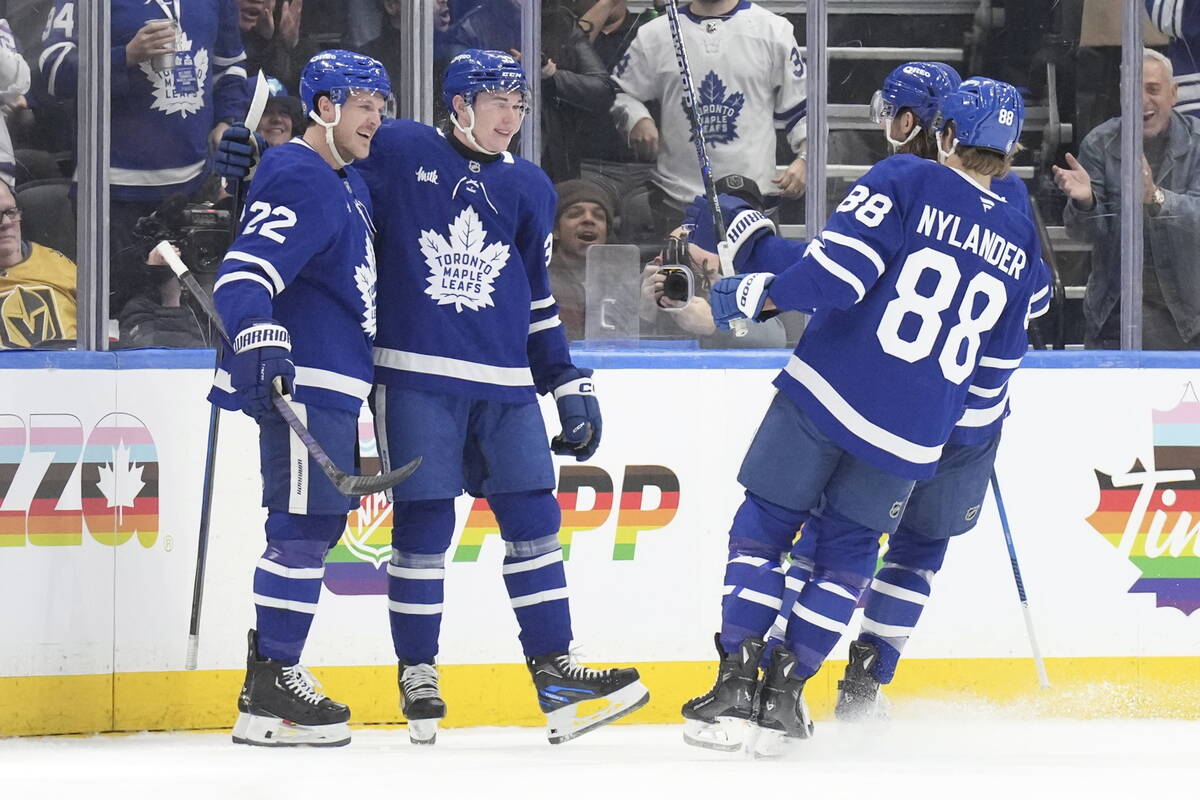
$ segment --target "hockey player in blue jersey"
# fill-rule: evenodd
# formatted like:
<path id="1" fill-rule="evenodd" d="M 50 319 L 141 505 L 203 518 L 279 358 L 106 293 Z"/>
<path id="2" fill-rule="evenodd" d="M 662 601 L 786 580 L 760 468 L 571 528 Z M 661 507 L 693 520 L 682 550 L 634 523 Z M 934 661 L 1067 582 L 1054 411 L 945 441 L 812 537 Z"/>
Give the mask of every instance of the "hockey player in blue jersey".
<path id="1" fill-rule="evenodd" d="M 246 680 L 239 696 L 234 742 L 257 745 L 343 745 L 350 741 L 348 707 L 324 696 L 299 661 L 319 598 L 326 556 L 344 530 L 346 514 L 356 504 L 337 491 L 272 406 L 271 393 L 277 389 L 292 395 L 296 412 L 341 470 L 353 469 L 358 414 L 372 381 L 372 342 L 376 333 L 374 233 L 369 192 L 350 162 L 367 157 L 390 91 L 389 77 L 379 62 L 345 50 L 318 53 L 306 66 L 301 77 L 301 98 L 311 123 L 303 136 L 267 151 L 253 181 L 238 236 L 222 262 L 214 288 L 214 302 L 233 338 L 233 349 L 222 361 L 210 399 L 225 409 L 242 409 L 259 423 L 267 544 L 252 578 L 257 626 L 250 631 Z"/>
<path id="2" fill-rule="evenodd" d="M 372 400 L 384 468 L 422 453 L 422 470 L 393 491 L 393 548 L 389 568 L 389 612 L 403 709 L 414 743 L 432 743 L 446 707 L 439 694 L 436 665 L 442 611 L 445 557 L 455 526 L 454 498 L 464 491 L 487 499 L 497 519 L 505 549 L 502 573 L 520 630 L 519 637 L 553 743 L 564 741 L 635 710 L 649 699 L 635 669 L 593 670 L 575 662 L 568 650 L 572 635 L 562 552 L 559 543 L 560 509 L 554 496 L 555 476 L 537 394 L 553 393 L 563 428 L 552 444 L 554 452 L 586 461 L 600 444 L 601 418 L 589 371 L 573 366 L 547 275 L 556 200 L 551 183 L 541 168 L 506 151 L 524 120 L 529 101 L 527 82 L 518 62 L 501 52 L 470 50 L 452 60 L 445 73 L 443 97 L 452 119 L 445 131 L 401 119 L 385 123 L 361 169 L 377 209 L 380 319 L 375 349 L 376 381 Z"/>
<path id="3" fill-rule="evenodd" d="M 874 569 L 880 531 L 894 533 L 915 479 L 931 476 L 971 389 L 991 394 L 1005 381 L 1027 347 L 1025 323 L 1040 277 L 1038 243 L 1031 221 L 988 188 L 993 176 L 1006 170 L 1020 130 L 1024 110 L 1013 87 L 980 78 L 966 83 L 945 102 L 941 147 L 945 167 L 904 153 L 883 161 L 854 186 L 819 236 L 805 247 L 775 237 L 753 217 L 729 226 L 741 275 L 719 281 L 713 299 L 714 317 L 722 326 L 737 318 L 760 318 L 768 299 L 779 308 L 816 311 L 789 364 L 774 382 L 780 390 L 748 451 L 739 476 L 747 495 L 732 524 L 719 645 L 723 656 L 713 691 L 684 705 L 687 728 L 708 737 L 708 746 L 722 746 L 710 728 L 726 719 L 755 719 L 760 749 L 770 750 L 779 738 L 804 738 L 812 733 L 801 691 L 839 638 Z M 783 645 L 772 649 L 764 676 L 757 678 L 765 646 L 760 637 L 777 612 L 768 603 L 756 614 L 730 599 L 782 598 L 789 583 L 796 590 Z M 811 551 L 812 580 L 785 580 L 779 554 L 790 551 L 796 530 L 806 522 L 803 557 Z M 904 387 L 904 391 L 879 391 L 880 386 Z M 763 266 L 778 272 L 748 272 Z"/>
<path id="4" fill-rule="evenodd" d="M 844 722 L 884 717 L 879 686 L 891 682 L 902 652 L 930 596 L 933 577 L 943 564 L 950 538 L 972 530 L 978 520 L 997 452 L 1003 419 L 1008 413 L 1007 387 L 1003 384 L 985 390 L 977 386 L 968 394 L 966 407 L 943 451 L 934 476 L 917 481 L 895 533 L 890 535 L 883 565 L 875 575 L 864 597 L 864 617 L 858 637 L 850 644 L 848 665 L 838 687 L 835 715 Z M 886 137 L 895 150 L 937 159 L 937 135 L 942 127 L 941 104 L 962 83 L 951 66 L 935 62 L 902 65 L 890 74 L 872 102 L 873 121 L 883 126 Z M 1029 198 L 1024 183 L 1012 171 L 992 179 L 990 188 L 1016 210 L 1029 215 Z M 1029 319 L 1043 315 L 1050 307 L 1050 277 L 1048 266 L 1040 262 L 1041 282 L 1032 297 Z M 787 575 L 798 583 L 811 580 L 811 553 L 808 559 L 796 559 Z"/>

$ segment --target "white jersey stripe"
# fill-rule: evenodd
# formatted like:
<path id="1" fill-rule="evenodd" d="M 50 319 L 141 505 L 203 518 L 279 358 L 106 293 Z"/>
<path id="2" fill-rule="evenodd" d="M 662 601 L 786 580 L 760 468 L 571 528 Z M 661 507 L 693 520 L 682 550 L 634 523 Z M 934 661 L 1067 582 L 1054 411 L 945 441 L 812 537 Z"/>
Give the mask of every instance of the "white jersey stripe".
<path id="1" fill-rule="evenodd" d="M 561 323 L 559 316 L 556 314 L 547 319 L 529 324 L 528 334 L 531 335 L 543 330 L 558 327 Z"/>
<path id="2" fill-rule="evenodd" d="M 882 275 L 886 266 L 879 254 L 862 240 L 834 231 L 827 230 L 821 233 L 821 237 L 831 243 L 843 246 L 856 251 L 869 260 L 875 268 L 877 275 Z"/>
<path id="3" fill-rule="evenodd" d="M 370 394 L 371 384 L 366 381 L 328 370 L 304 366 L 295 366 L 295 381 L 297 385 L 330 390 L 355 397 L 362 400 Z"/>
<path id="4" fill-rule="evenodd" d="M 545 298 L 531 302 L 531 311 L 534 311 L 550 307 L 556 303 L 556 299 L 552 295 Z"/>
<path id="5" fill-rule="evenodd" d="M 1008 401 L 1006 394 L 1002 400 L 994 405 L 982 408 L 966 408 L 956 425 L 963 427 L 985 427 L 1000 418 L 1006 409 Z"/>
<path id="6" fill-rule="evenodd" d="M 380 367 L 454 378 L 493 385 L 523 387 L 533 385 L 532 373 L 528 367 L 502 367 L 452 358 L 422 354 L 381 347 L 376 347 L 374 351 L 374 363 Z"/>
<path id="7" fill-rule="evenodd" d="M 275 287 L 265 278 L 256 273 L 238 270 L 226 274 L 216 281 L 213 288 L 213 294 L 224 286 L 237 281 L 246 280 L 251 280 L 260 284 L 268 291 L 270 297 L 274 297 L 276 293 Z"/>
<path id="8" fill-rule="evenodd" d="M 1019 357 L 1015 359 L 1003 359 L 984 356 L 979 360 L 979 367 L 989 368 L 1010 369 L 1014 369 L 1018 368 L 1024 357 Z"/>
<path id="9" fill-rule="evenodd" d="M 810 244 L 807 250 L 822 267 L 833 276 L 846 283 L 854 291 L 856 298 L 855 302 L 861 301 L 865 294 L 865 286 L 853 272 L 834 261 L 825 253 L 824 244 L 820 239 L 814 239 Z"/>
<path id="10" fill-rule="evenodd" d="M 828 381 L 805 362 L 793 354 L 784 371 L 808 390 L 836 420 L 855 436 L 873 446 L 915 464 L 932 464 L 940 458 L 942 446 L 930 447 L 909 441 L 885 429 L 865 418 L 844 399 Z"/>
<path id="11" fill-rule="evenodd" d="M 276 267 L 269 261 L 260 257 L 241 251 L 227 251 L 223 262 L 234 261 L 241 261 L 259 267 L 273 283 L 277 293 L 283 291 L 286 285 Z"/>

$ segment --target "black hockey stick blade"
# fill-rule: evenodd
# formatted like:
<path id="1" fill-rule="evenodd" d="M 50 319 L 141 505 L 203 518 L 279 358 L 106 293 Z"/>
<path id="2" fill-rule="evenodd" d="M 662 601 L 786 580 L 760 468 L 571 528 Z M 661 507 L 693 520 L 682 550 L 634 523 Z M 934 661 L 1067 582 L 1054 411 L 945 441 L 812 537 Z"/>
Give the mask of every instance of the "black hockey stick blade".
<path id="1" fill-rule="evenodd" d="M 287 423 L 338 491 L 347 496 L 363 496 L 385 491 L 404 481 L 419 467 L 421 460 L 419 456 L 400 467 L 383 474 L 368 476 L 349 474 L 339 469 L 296 414 L 288 401 L 278 391 L 272 390 L 272 400 L 274 407 Z M 169 243 L 164 241 L 155 247 L 177 276 L 189 290 L 204 312 L 213 322 L 227 348 L 232 352 L 232 344 L 210 297 L 203 290 Z"/>

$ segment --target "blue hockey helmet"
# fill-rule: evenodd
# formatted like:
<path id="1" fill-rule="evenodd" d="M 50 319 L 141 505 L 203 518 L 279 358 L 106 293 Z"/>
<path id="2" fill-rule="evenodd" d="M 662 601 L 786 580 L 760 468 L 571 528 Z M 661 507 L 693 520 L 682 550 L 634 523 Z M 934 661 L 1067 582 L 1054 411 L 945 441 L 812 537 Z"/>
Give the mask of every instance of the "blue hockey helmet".
<path id="1" fill-rule="evenodd" d="M 384 66 L 377 60 L 351 51 L 335 49 L 324 51 L 312 57 L 303 70 L 300 80 L 300 97 L 306 114 L 312 114 L 316 108 L 316 99 L 319 94 L 328 94 L 332 102 L 338 106 L 344 104 L 352 91 L 358 90 L 378 93 L 386 99 L 391 95 L 390 79 Z"/>
<path id="2" fill-rule="evenodd" d="M 470 106 L 473 102 L 479 92 L 520 92 L 527 100 L 529 92 L 528 82 L 520 63 L 510 55 L 500 51 L 468 49 L 451 60 L 446 69 L 442 87 L 442 96 L 447 109 L 453 114 L 453 97 L 461 94 Z"/>
<path id="3" fill-rule="evenodd" d="M 894 118 L 904 109 L 911 110 L 920 124 L 928 129 L 934 125 L 942 100 L 957 88 L 962 79 L 953 68 L 941 62 L 909 62 L 896 67 L 885 79 L 881 87 L 872 98 L 870 109 L 872 122 L 879 124 L 886 118 Z"/>
<path id="4" fill-rule="evenodd" d="M 939 131 L 952 121 L 955 126 L 955 139 L 958 144 L 992 150 L 1006 156 L 1012 154 L 1021 132 L 1025 113 L 1023 101 L 1018 91 L 1010 84 L 983 77 L 972 77 L 962 82 L 958 89 L 946 97 L 941 106 L 940 119 L 937 125 Z"/>

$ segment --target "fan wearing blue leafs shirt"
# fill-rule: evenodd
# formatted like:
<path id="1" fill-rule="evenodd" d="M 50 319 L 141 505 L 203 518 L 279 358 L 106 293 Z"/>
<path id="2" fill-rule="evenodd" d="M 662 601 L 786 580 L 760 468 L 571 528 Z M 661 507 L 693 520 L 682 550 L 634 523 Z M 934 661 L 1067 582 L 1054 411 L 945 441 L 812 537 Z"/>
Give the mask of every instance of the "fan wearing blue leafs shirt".
<path id="1" fill-rule="evenodd" d="M 731 525 L 727 580 L 736 595 L 782 597 L 783 575 L 760 565 L 791 549 L 795 532 L 805 523 L 805 557 L 811 552 L 812 580 L 804 584 L 791 608 L 779 609 L 787 620 L 784 640 L 767 655 L 767 667 L 755 686 L 763 646 L 760 630 L 740 630 L 723 603 L 721 641 L 740 641 L 737 658 L 723 659 L 713 691 L 693 701 L 689 724 L 715 706 L 731 721 L 753 720 L 753 747 L 760 755 L 774 755 L 789 742 L 812 735 L 802 690 L 838 640 L 874 570 L 880 532 L 894 532 L 915 480 L 932 475 L 970 393 L 996 394 L 1027 349 L 1026 325 L 1035 293 L 1045 286 L 1036 231 L 1028 217 L 991 190 L 992 177 L 1006 172 L 1024 119 L 1020 97 L 1010 85 L 972 78 L 944 100 L 938 139 L 941 164 L 904 154 L 885 159 L 856 184 L 820 234 L 804 248 L 770 235 L 768 228 L 749 218 L 730 226 L 740 274 L 717 282 L 710 300 L 719 326 L 740 318 L 760 319 L 769 300 L 780 310 L 811 310 L 815 314 L 787 366 L 774 382 L 779 391 L 749 448 L 738 477 L 747 494 Z M 754 667 L 750 674 L 737 670 L 738 662 Z M 763 264 L 777 272 L 754 272 Z"/>
<path id="2" fill-rule="evenodd" d="M 338 492 L 273 406 L 273 391 L 293 395 L 295 411 L 341 470 L 353 471 L 359 412 L 372 384 L 372 341 L 376 333 L 374 232 L 368 188 L 350 163 L 370 152 L 391 87 L 381 63 L 350 51 L 332 50 L 314 56 L 301 75 L 301 98 L 311 123 L 304 135 L 267 151 L 251 185 L 237 237 L 223 259 L 214 287 L 213 301 L 233 339 L 233 350 L 224 355 L 209 399 L 222 408 L 244 411 L 258 422 L 267 544 L 252 577 L 257 627 L 249 633 L 246 679 L 238 700 L 239 715 L 232 735 L 237 744 L 335 746 L 349 743 L 349 708 L 323 695 L 299 661 L 318 604 L 326 556 L 344 531 L 347 512 L 357 504 Z M 232 154 L 221 153 L 227 166 Z"/>

